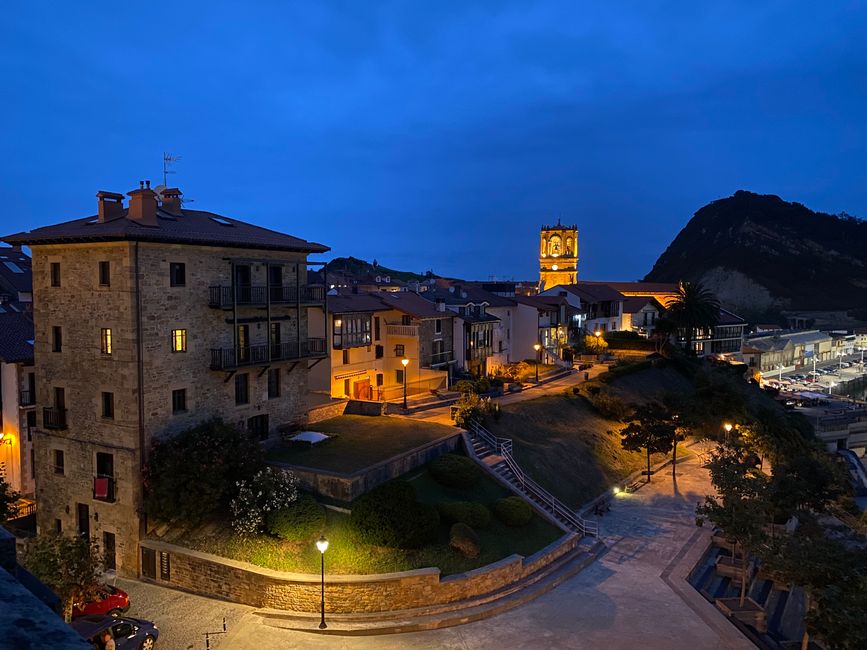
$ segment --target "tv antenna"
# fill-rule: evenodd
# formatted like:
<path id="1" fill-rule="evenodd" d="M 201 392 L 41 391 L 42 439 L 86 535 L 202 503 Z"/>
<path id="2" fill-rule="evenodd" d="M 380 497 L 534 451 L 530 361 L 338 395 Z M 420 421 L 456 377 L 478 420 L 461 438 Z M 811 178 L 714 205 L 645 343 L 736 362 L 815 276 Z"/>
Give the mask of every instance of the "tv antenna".
<path id="1" fill-rule="evenodd" d="M 176 156 L 167 152 L 163 152 L 163 171 L 164 181 L 163 185 L 166 186 L 168 185 L 167 180 L 167 176 L 171 174 L 175 174 L 175 171 L 170 170 L 170 166 L 175 163 L 181 160 L 181 156 Z"/>

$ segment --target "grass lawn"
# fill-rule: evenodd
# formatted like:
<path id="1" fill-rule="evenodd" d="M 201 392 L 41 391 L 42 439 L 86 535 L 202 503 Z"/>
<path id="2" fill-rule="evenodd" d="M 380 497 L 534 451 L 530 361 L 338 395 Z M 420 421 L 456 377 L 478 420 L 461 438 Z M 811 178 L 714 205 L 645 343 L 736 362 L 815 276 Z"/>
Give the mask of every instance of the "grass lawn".
<path id="1" fill-rule="evenodd" d="M 268 452 L 267 459 L 307 467 L 311 467 L 345 473 L 354 472 L 435 440 L 458 433 L 452 426 L 396 417 L 380 416 L 345 415 L 309 425 L 307 429 L 337 435 L 332 439 L 312 447 L 304 447 L 285 444 L 274 448 Z"/>
<path id="2" fill-rule="evenodd" d="M 448 547 L 448 527 L 443 523 L 437 542 L 417 550 L 394 549 L 369 545 L 357 541 L 349 524 L 348 515 L 328 510 L 325 534 L 330 541 L 326 557 L 327 571 L 332 574 L 365 574 L 391 572 L 438 566 L 444 575 L 467 571 L 501 559 L 515 553 L 530 555 L 562 536 L 564 532 L 536 516 L 526 527 L 508 528 L 495 519 L 487 530 L 479 530 L 482 552 L 478 558 L 468 560 Z M 189 532 L 171 542 L 195 550 L 207 552 L 277 570 L 317 574 L 320 568 L 320 555 L 314 544 L 317 535 L 304 543 L 289 543 L 267 535 L 246 539 L 236 537 L 227 523 L 223 526 L 209 526 Z M 456 490 L 439 485 L 426 470 L 419 470 L 405 477 L 416 488 L 419 500 L 433 504 L 445 500 L 475 500 L 489 505 L 510 493 L 485 475 L 479 484 L 467 490 Z"/>
<path id="3" fill-rule="evenodd" d="M 646 457 L 643 453 L 627 452 L 622 447 L 619 432 L 624 423 L 605 419 L 580 397 L 573 396 L 568 391 L 561 395 L 552 395 L 504 406 L 500 419 L 487 425 L 494 435 L 511 438 L 514 443 L 514 453 L 518 462 L 536 481 L 570 506 L 578 507 L 629 475 L 646 467 Z M 652 369 L 629 375 L 617 380 L 611 387 L 616 390 L 620 382 L 625 382 L 623 398 L 641 395 L 646 399 L 654 397 L 653 386 L 666 388 L 678 385 L 680 378 Z M 679 445 L 678 459 L 690 453 Z M 663 459 L 663 455 L 653 455 L 653 464 Z"/>

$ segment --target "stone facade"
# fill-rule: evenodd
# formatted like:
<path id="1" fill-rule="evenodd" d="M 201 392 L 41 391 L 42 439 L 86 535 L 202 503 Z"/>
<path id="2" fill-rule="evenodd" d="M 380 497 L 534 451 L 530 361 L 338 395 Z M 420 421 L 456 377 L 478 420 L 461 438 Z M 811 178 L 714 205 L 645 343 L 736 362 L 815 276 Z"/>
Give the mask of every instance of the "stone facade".
<path id="1" fill-rule="evenodd" d="M 37 393 L 40 399 L 35 438 L 39 530 L 86 530 L 103 544 L 107 533 L 115 535 L 117 571 L 131 576 L 138 573 L 137 543 L 144 528 L 141 471 L 153 439 L 174 434 L 212 416 L 243 427 L 255 415 L 267 415 L 271 432 L 280 425 L 303 423 L 306 411 L 307 361 L 269 361 L 268 368 L 279 370 L 280 396 L 268 399 L 268 376 L 262 363 L 237 369 L 237 374 L 248 374 L 248 403 L 236 405 L 234 372 L 212 369 L 212 349 L 234 347 L 234 320 L 247 325 L 250 345 L 268 344 L 269 334 L 264 307 L 239 307 L 235 311 L 209 306 L 209 287 L 232 285 L 232 260 L 250 264 L 252 285 L 264 285 L 269 262 L 283 267 L 283 286 L 293 286 L 297 277 L 306 277 L 306 256 L 300 253 L 143 242 L 116 242 L 32 246 Z M 306 306 L 274 305 L 270 309 L 271 322 L 281 322 L 281 341 L 307 340 Z M 95 499 L 98 452 L 103 464 L 110 458 L 113 499 Z M 182 262 L 185 272 L 183 286 L 171 286 L 169 265 Z M 65 408 L 66 427 L 53 426 L 45 417 L 59 417 L 42 407 Z M 172 330 L 185 330 L 186 351 L 173 351 Z M 99 262 L 109 262 L 110 285 L 100 285 Z M 104 417 L 103 392 L 113 395 L 113 417 Z M 185 390 L 185 409 L 173 408 L 173 390 Z M 60 264 L 60 286 L 51 286 L 51 263 Z M 61 351 L 54 351 L 54 328 L 61 328 Z M 110 353 L 106 353 L 103 330 L 110 330 Z M 57 451 L 63 452 L 63 468 L 57 467 Z"/>
<path id="2" fill-rule="evenodd" d="M 530 557 L 515 555 L 469 572 L 442 577 L 438 568 L 428 568 L 391 574 L 326 576 L 325 595 L 328 611 L 334 613 L 373 613 L 427 607 L 452 603 L 489 594 L 495 599 L 494 593 L 533 574 L 576 548 L 580 538 L 575 534 L 568 534 Z M 157 570 L 153 582 L 252 606 L 302 612 L 318 612 L 320 605 L 320 576 L 274 571 L 152 540 L 142 540 L 141 547 L 154 550 L 156 567 L 169 567 L 168 575 Z"/>

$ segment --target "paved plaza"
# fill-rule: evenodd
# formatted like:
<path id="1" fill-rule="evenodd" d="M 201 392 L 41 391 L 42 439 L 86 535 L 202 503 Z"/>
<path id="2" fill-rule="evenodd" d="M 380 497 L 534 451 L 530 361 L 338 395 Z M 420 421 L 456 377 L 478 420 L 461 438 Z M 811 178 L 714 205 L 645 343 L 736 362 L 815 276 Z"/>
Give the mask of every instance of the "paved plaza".
<path id="1" fill-rule="evenodd" d="M 602 648 L 609 650 L 644 648 L 752 648 L 718 612 L 678 579 L 704 547 L 707 532 L 695 527 L 694 507 L 711 488 L 707 473 L 692 456 L 679 466 L 675 482 L 669 466 L 654 477 L 654 481 L 633 494 L 616 497 L 610 512 L 599 521 L 608 550 L 601 559 L 557 588 L 529 604 L 483 621 L 435 631 L 373 637 L 340 637 L 301 633 L 263 625 L 251 608 L 210 600 L 132 581 L 121 581 L 122 586 L 130 591 L 133 604 L 130 614 L 156 620 L 162 632 L 159 647 L 182 650 L 205 647 L 202 632 L 217 629 L 226 615 L 230 634 L 212 639 L 212 649 L 257 650 L 264 648 L 374 648 L 381 650 L 404 648 L 506 649 L 517 648 Z"/>

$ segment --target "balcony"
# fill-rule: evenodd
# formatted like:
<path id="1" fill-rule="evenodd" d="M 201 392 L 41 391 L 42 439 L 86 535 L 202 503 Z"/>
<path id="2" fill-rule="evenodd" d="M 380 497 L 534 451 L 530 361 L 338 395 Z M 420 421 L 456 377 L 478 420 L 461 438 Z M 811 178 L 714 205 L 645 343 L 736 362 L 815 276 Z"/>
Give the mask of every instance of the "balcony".
<path id="1" fill-rule="evenodd" d="M 422 362 L 422 367 L 429 368 L 437 368 L 450 364 L 454 359 L 453 351 L 442 351 L 444 352 L 434 353 L 425 358 Z"/>
<path id="2" fill-rule="evenodd" d="M 410 325 L 399 325 L 387 324 L 387 335 L 390 336 L 417 338 L 418 336 L 418 326 Z"/>
<path id="3" fill-rule="evenodd" d="M 116 480 L 111 476 L 106 476 L 98 475 L 93 478 L 93 499 L 105 502 L 111 503 L 115 502 Z"/>
<path id="4" fill-rule="evenodd" d="M 264 365 L 276 361 L 297 360 L 309 358 L 325 357 L 327 352 L 324 338 L 312 338 L 301 342 L 299 350 L 298 342 L 289 342 L 271 345 L 265 344 L 234 348 L 221 348 L 211 349 L 211 362 L 210 369 L 215 370 L 231 370 L 241 367 Z"/>
<path id="5" fill-rule="evenodd" d="M 229 309 L 234 305 L 241 306 L 258 306 L 263 307 L 269 304 L 276 305 L 311 304 L 319 304 L 325 302 L 325 285 L 305 285 L 301 287 L 300 297 L 296 285 L 262 286 L 238 286 L 234 288 L 235 298 L 233 302 L 233 288 L 229 286 L 209 286 L 209 306 L 216 308 Z"/>
<path id="6" fill-rule="evenodd" d="M 35 405 L 35 391 L 25 389 L 20 391 L 19 398 L 19 406 L 22 407 L 32 406 Z"/>
<path id="7" fill-rule="evenodd" d="M 43 427 L 46 429 L 62 430 L 67 428 L 66 413 L 66 409 L 50 407 L 45 407 L 43 410 Z"/>

